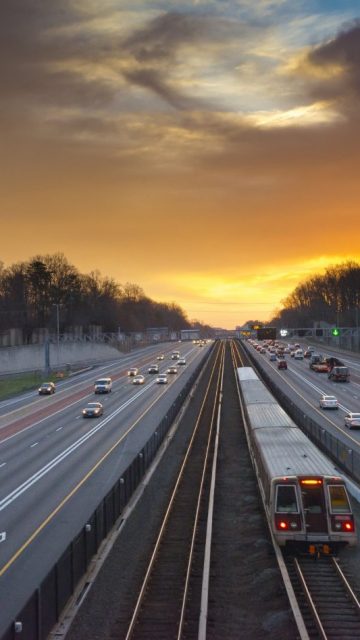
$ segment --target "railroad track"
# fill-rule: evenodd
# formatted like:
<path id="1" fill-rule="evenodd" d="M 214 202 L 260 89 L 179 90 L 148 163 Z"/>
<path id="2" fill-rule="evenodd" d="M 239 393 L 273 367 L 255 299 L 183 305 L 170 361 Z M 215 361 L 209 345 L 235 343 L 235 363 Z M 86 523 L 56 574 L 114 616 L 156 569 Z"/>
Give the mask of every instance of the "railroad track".
<path id="1" fill-rule="evenodd" d="M 338 559 L 333 556 L 291 556 L 282 553 L 274 538 L 272 538 L 274 548 L 280 569 L 301 640 L 355 640 L 360 639 L 360 604 L 356 593 L 341 569 Z M 240 345 L 236 344 L 234 348 L 234 356 L 240 366 L 245 364 L 246 357 Z"/>
<path id="2" fill-rule="evenodd" d="M 217 351 L 201 410 L 182 465 L 175 484 L 154 548 L 126 634 L 122 637 L 126 639 L 166 640 L 170 637 L 181 638 L 185 624 L 191 638 L 194 632 L 188 630 L 194 626 L 198 627 L 204 581 L 208 581 L 206 576 L 199 580 L 193 565 L 199 565 L 203 568 L 206 563 L 206 539 L 208 535 L 206 524 L 209 505 L 210 488 L 214 456 L 216 456 L 216 423 L 220 398 L 221 379 L 223 370 L 224 346 L 222 345 Z M 191 591 L 191 603 L 188 596 Z"/>
<path id="3" fill-rule="evenodd" d="M 295 557 L 293 558 L 286 558 L 285 563 L 294 592 L 309 638 L 320 638 L 324 640 L 354 640 L 360 638 L 360 603 L 348 580 L 341 570 L 338 559 L 334 557 L 321 557 L 315 560 L 309 557 Z"/>

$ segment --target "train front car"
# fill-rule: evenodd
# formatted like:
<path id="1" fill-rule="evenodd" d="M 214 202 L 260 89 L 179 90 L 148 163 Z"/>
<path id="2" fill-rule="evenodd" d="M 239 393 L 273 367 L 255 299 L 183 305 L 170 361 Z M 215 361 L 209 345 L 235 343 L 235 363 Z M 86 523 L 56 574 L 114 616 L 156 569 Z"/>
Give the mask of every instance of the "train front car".
<path id="1" fill-rule="evenodd" d="M 244 367 L 238 369 L 238 378 L 246 415 L 248 440 L 251 455 L 258 478 L 261 493 L 268 522 L 274 537 L 280 546 L 295 546 L 308 553 L 334 553 L 343 545 L 357 543 L 355 525 L 344 479 L 337 475 L 332 464 L 303 433 L 290 418 L 258 377 L 252 368 Z"/>

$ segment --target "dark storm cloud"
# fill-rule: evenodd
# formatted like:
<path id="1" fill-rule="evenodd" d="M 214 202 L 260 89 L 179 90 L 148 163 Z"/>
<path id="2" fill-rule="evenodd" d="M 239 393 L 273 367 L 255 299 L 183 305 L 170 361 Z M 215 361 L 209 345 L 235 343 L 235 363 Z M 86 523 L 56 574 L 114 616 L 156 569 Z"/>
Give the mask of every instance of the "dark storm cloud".
<path id="1" fill-rule="evenodd" d="M 124 41 L 123 46 L 140 62 L 171 61 L 181 45 L 197 42 L 202 39 L 209 39 L 209 20 L 204 17 L 199 17 L 174 13 L 167 13 L 154 19 L 143 28 L 138 30 Z"/>
<path id="2" fill-rule="evenodd" d="M 327 77 L 325 76 L 316 86 L 315 91 L 319 97 L 327 98 L 338 98 L 343 101 L 359 96 L 360 92 L 360 20 L 354 22 L 351 26 L 339 33 L 335 38 L 328 42 L 315 48 L 309 55 L 309 60 L 311 64 L 325 71 L 334 67 L 342 67 L 342 72 L 331 74 Z"/>
<path id="3" fill-rule="evenodd" d="M 76 63 L 89 63 L 101 60 L 106 54 L 107 42 L 85 31 L 86 16 L 76 12 L 73 3 L 69 0 L 49 0 L 45 2 L 37 0 L 5 0 L 0 3 L 0 93 L 2 104 L 12 108 L 17 105 L 21 107 L 25 98 L 29 107 L 39 104 L 52 106 L 87 105 L 97 105 L 107 103 L 114 96 L 114 90 L 109 84 L 100 78 L 90 80 L 76 68 Z"/>
<path id="4" fill-rule="evenodd" d="M 140 69 L 138 70 L 124 72 L 124 77 L 132 84 L 134 84 L 150 90 L 165 101 L 171 106 L 178 110 L 200 108 L 200 101 L 194 100 L 180 92 L 169 83 L 162 78 L 162 74 L 155 69 Z"/>
<path id="5" fill-rule="evenodd" d="M 150 90 L 159 97 L 178 110 L 196 109 L 211 109 L 212 105 L 203 100 L 191 96 L 190 91 L 181 90 L 172 80 L 174 68 L 182 64 L 182 51 L 184 47 L 192 47 L 195 61 L 197 53 L 203 48 L 213 49 L 221 52 L 218 61 L 226 68 L 228 54 L 225 46 L 237 41 L 238 54 L 237 65 L 247 58 L 242 49 L 259 31 L 259 26 L 249 24 L 245 25 L 238 21 L 232 21 L 208 15 L 183 14 L 174 12 L 168 12 L 157 17 L 148 22 L 145 26 L 137 30 L 122 42 L 122 51 L 127 53 L 140 68 L 124 71 L 124 77 L 130 82 Z M 233 65 L 233 59 L 228 66 Z"/>

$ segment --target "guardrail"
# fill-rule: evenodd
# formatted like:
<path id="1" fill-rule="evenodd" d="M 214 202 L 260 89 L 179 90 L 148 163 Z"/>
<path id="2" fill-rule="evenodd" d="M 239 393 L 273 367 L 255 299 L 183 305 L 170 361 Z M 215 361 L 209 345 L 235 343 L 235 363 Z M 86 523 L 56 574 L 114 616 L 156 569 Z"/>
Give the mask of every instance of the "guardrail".
<path id="1" fill-rule="evenodd" d="M 27 640 L 45 640 L 60 618 L 61 613 L 69 600 L 75 594 L 78 584 L 84 577 L 93 558 L 97 553 L 101 545 L 112 530 L 154 459 L 158 450 L 186 399 L 193 385 L 211 352 L 212 347 L 196 369 L 152 435 L 141 450 L 136 455 L 124 473 L 118 479 L 104 498 L 49 572 L 1 637 L 1 640 L 14 640 L 21 637 Z"/>

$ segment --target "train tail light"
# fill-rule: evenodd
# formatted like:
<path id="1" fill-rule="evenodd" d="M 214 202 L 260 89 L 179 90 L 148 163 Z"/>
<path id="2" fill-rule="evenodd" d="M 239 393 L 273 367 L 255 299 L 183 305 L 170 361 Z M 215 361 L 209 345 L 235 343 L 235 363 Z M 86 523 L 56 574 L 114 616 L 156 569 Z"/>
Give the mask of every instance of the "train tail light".
<path id="1" fill-rule="evenodd" d="M 332 516 L 332 530 L 338 532 L 353 533 L 355 530 L 355 524 L 352 516 Z"/>
<path id="2" fill-rule="evenodd" d="M 300 522 L 298 520 L 297 516 L 289 517 L 282 517 L 276 514 L 275 519 L 275 526 L 277 530 L 282 531 L 291 531 L 298 530 L 300 526 Z"/>

